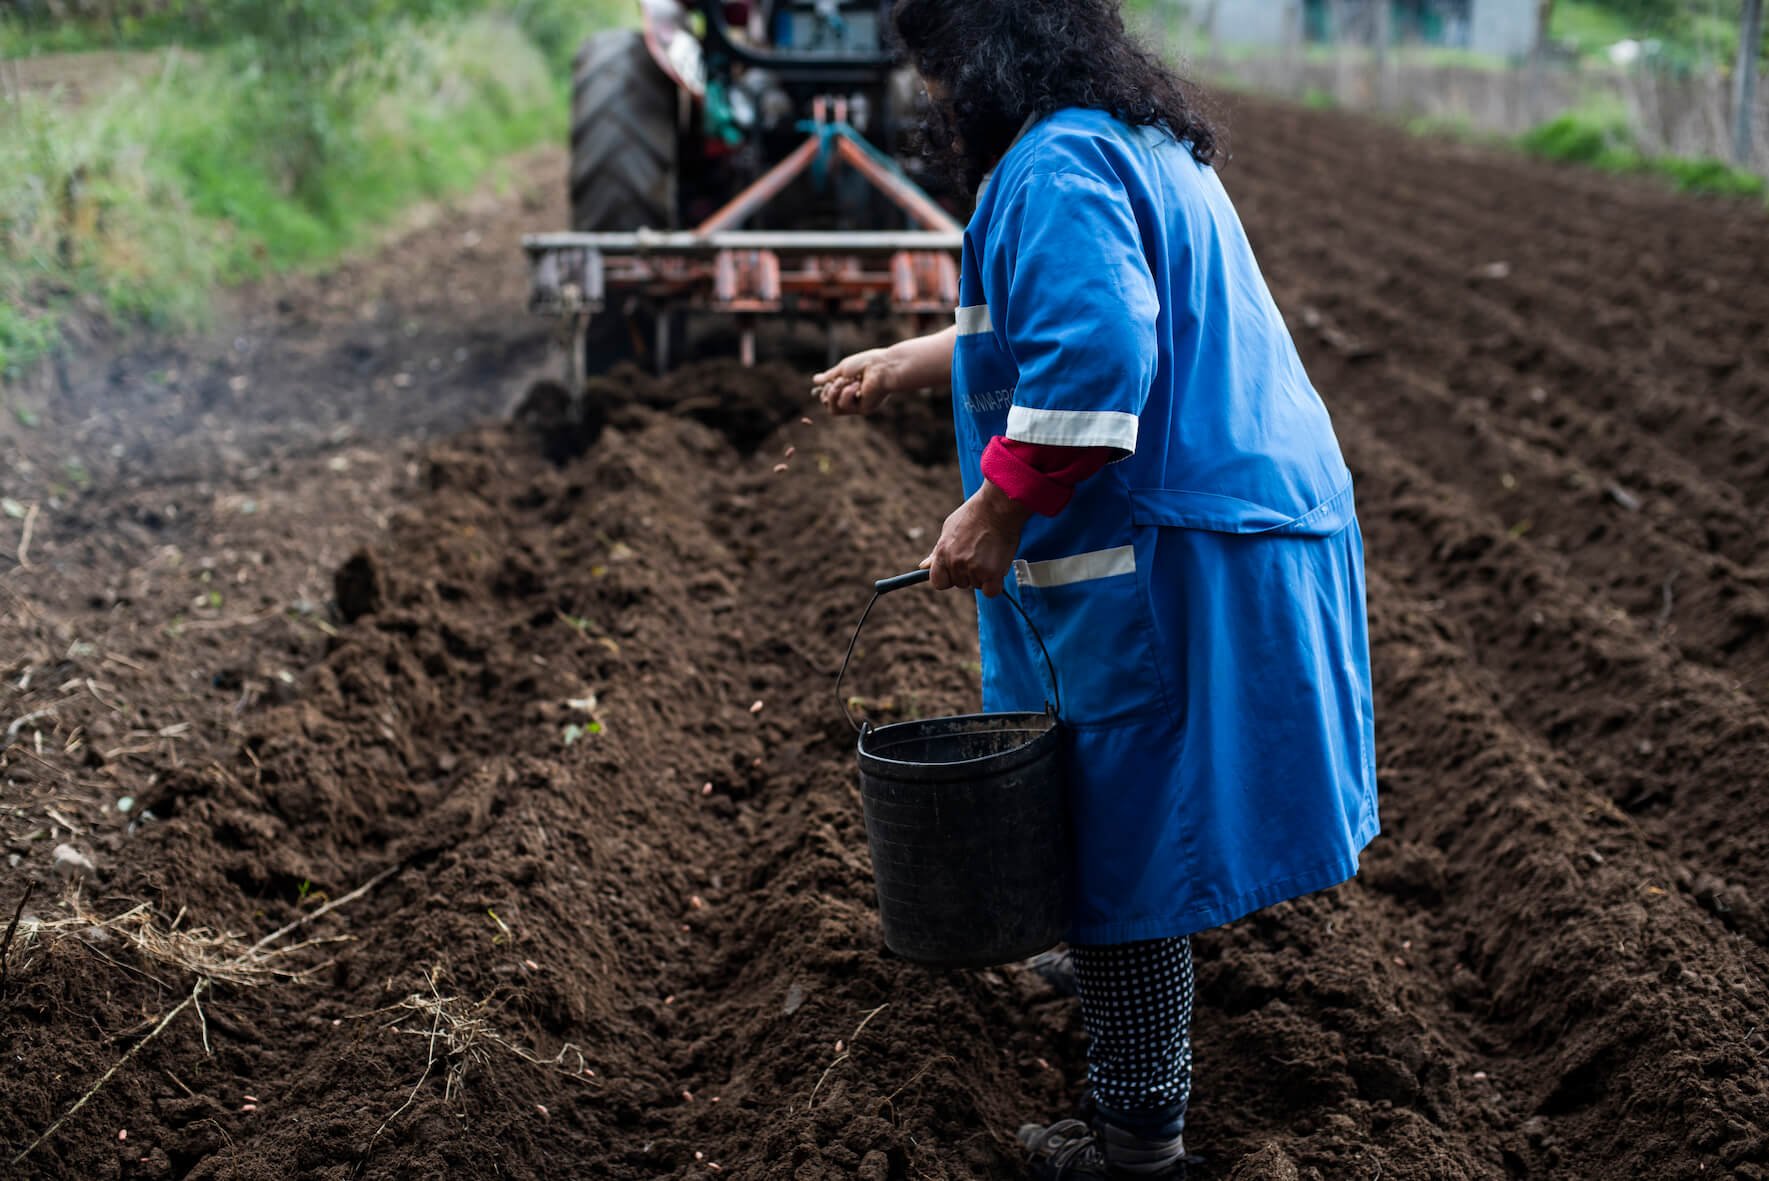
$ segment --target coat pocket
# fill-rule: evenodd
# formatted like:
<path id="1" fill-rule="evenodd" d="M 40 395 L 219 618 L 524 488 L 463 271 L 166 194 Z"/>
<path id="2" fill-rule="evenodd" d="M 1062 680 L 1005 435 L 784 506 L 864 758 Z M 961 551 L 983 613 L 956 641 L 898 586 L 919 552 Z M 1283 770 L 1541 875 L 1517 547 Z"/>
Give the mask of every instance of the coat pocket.
<path id="1" fill-rule="evenodd" d="M 1168 708 L 1147 589 L 1147 570 L 1153 555 L 1146 545 L 1126 545 L 1043 561 L 1016 561 L 1014 569 L 1020 600 L 1048 650 L 1058 681 L 1061 717 L 1078 726 L 1108 725 L 1158 713 Z"/>

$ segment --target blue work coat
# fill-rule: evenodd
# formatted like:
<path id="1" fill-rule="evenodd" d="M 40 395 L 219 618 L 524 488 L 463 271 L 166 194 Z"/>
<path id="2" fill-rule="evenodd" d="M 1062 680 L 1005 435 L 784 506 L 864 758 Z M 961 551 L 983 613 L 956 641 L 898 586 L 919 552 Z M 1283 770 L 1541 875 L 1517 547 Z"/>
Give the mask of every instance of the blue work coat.
<path id="1" fill-rule="evenodd" d="M 1028 127 L 988 180 L 965 235 L 953 376 L 956 429 L 967 497 L 981 486 L 980 457 L 992 436 L 1045 445 L 1114 447 L 1123 457 L 1081 485 L 1063 513 L 1027 523 L 1009 584 L 1042 634 L 1059 677 L 1061 714 L 1068 727 L 1078 883 L 1071 942 L 1102 945 L 1191 933 L 1347 879 L 1378 829 L 1362 542 L 1350 480 L 1326 409 L 1308 378 L 1219 177 L 1164 130 L 1130 127 L 1101 112 L 1070 108 Z M 979 598 L 985 710 L 1042 710 L 1052 695 L 1036 643 L 1007 600 Z"/>

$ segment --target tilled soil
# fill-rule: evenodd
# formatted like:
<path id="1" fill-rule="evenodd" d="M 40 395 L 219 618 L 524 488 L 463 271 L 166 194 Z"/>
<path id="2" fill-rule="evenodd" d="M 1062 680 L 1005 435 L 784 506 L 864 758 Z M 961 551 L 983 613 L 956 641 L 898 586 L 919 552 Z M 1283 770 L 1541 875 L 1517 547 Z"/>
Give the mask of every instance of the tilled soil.
<path id="1" fill-rule="evenodd" d="M 522 426 L 485 425 L 426 442 L 504 404 L 543 360 L 545 335 L 522 318 L 513 234 L 559 217 L 539 165 L 511 198 L 452 211 L 347 274 L 252 297 L 246 348 L 125 353 L 67 393 L 81 413 L 47 424 L 0 491 L 39 510 L 26 562 L 0 580 L 0 710 L 9 873 L 1 922 L 35 884 L 0 980 L 0 1132 L 10 1159 L 131 1052 L 104 1088 L 15 1170 L 41 1177 L 1017 1177 L 1010 1129 L 1076 1098 L 1083 1049 L 1071 1005 L 1024 972 L 936 973 L 896 962 L 879 945 L 847 730 L 831 680 L 871 579 L 915 564 L 957 495 L 940 404 L 905 402 L 885 423 L 809 423 L 798 371 L 705 363 L 658 382 L 627 372 L 602 385 L 610 422 L 587 453 L 554 466 Z M 1229 184 L 1347 445 L 1369 546 L 1384 828 L 1357 881 L 1199 938 L 1198 1091 L 1187 1133 L 1206 1177 L 1254 1179 L 1769 1177 L 1769 913 L 1769 535 L 1757 520 L 1769 481 L 1769 224 L 1760 211 L 1410 138 L 1343 117 L 1249 104 L 1237 113 Z M 886 600 L 864 639 L 851 690 L 875 716 L 926 716 L 975 704 L 975 642 L 966 601 L 923 591 Z M 83 930 L 50 860 L 62 841 L 92 856 L 78 908 L 122 921 Z M 327 939 L 269 961 L 294 979 L 218 964 L 303 915 L 313 921 L 270 946 Z M 47 487 L 70 453 L 96 474 L 85 492 Z M 200 938 L 138 946 L 145 916 Z M 106 398 L 140 391 L 142 413 L 105 416 Z M 210 375 L 193 403 L 167 366 Z M 214 987 L 143 1043 L 203 977 Z"/>

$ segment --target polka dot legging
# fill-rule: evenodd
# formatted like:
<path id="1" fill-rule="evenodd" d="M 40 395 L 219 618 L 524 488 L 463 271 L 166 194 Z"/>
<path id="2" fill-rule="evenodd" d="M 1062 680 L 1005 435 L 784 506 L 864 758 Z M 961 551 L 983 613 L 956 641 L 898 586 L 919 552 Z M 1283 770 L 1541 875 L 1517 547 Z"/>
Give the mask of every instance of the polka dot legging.
<path id="1" fill-rule="evenodd" d="M 1089 1036 L 1089 1083 L 1097 1104 L 1132 1118 L 1182 1116 L 1190 1095 L 1192 1062 L 1190 1031 L 1194 994 L 1193 958 L 1189 937 L 1113 945 L 1071 947 L 1084 1024 Z"/>

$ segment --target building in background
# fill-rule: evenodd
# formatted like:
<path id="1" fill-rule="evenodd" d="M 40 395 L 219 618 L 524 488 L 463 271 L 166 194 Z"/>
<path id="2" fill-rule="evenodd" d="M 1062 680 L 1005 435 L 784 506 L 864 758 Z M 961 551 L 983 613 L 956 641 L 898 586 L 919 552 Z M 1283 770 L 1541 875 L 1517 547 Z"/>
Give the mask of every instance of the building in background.
<path id="1" fill-rule="evenodd" d="M 1397 43 L 1432 45 L 1509 58 L 1525 57 L 1534 47 L 1538 0 L 1177 0 L 1177 5 L 1209 38 L 1226 45 L 1255 46 L 1283 46 L 1301 43 L 1371 44 L 1381 23 L 1378 5 L 1387 3 L 1391 35 Z"/>

